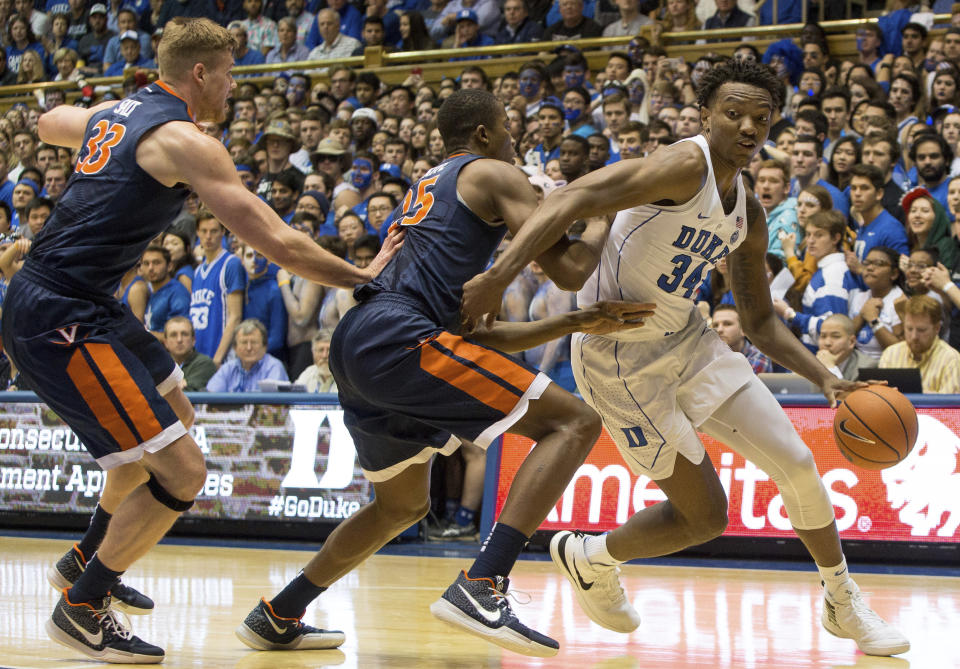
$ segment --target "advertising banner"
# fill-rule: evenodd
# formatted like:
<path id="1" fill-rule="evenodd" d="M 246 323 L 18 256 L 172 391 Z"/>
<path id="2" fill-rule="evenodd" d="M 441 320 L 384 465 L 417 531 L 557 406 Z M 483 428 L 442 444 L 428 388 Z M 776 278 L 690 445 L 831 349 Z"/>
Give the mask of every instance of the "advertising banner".
<path id="1" fill-rule="evenodd" d="M 842 539 L 894 541 L 959 542 L 960 532 L 960 408 L 919 408 L 919 441 L 906 460 L 884 471 L 869 471 L 854 466 L 841 455 L 834 442 L 832 432 L 833 410 L 822 407 L 784 407 L 803 440 L 809 445 L 832 500 Z M 540 530 L 575 529 L 596 533 L 618 527 L 637 511 L 666 498 L 649 477 L 634 475 L 626 465 L 606 430 Z M 729 499 L 729 524 L 724 536 L 755 537 L 794 537 L 776 485 L 764 472 L 732 450 L 704 435 L 700 435 Z M 500 512 L 510 484 L 533 442 L 509 434 L 504 439 L 497 485 L 496 515 Z"/>
<path id="2" fill-rule="evenodd" d="M 370 498 L 370 487 L 358 465 L 352 440 L 343 424 L 343 413 L 337 405 L 256 404 L 195 404 L 196 422 L 191 432 L 205 454 L 208 471 L 206 482 L 193 508 L 184 515 L 188 518 L 240 520 L 337 521 L 350 516 Z M 44 403 L 0 403 L 0 512 L 90 513 L 96 505 L 106 477 L 74 433 Z"/>

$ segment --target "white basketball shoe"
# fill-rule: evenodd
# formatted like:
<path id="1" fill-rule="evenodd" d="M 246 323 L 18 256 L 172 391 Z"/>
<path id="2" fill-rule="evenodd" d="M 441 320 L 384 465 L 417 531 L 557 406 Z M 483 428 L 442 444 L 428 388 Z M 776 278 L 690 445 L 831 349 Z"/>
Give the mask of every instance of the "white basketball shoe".
<path id="1" fill-rule="evenodd" d="M 910 648 L 910 641 L 894 627 L 885 621 L 880 616 L 867 606 L 857 585 L 851 580 L 837 593 L 832 595 L 825 588 L 822 623 L 826 630 L 835 636 L 854 640 L 865 655 L 888 656 L 907 652 Z"/>
<path id="2" fill-rule="evenodd" d="M 631 633 L 641 624 L 639 614 L 626 599 L 624 591 L 619 581 L 620 568 L 615 565 L 591 564 L 585 554 L 584 543 L 587 536 L 580 532 L 560 531 L 553 536 L 550 543 L 550 553 L 553 560 L 573 586 L 578 603 L 591 620 L 604 628 L 623 633 Z"/>

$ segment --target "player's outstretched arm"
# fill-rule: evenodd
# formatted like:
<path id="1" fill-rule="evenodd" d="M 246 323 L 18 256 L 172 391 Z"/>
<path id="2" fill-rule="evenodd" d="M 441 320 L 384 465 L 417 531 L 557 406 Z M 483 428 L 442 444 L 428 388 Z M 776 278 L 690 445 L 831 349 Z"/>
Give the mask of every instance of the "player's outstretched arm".
<path id="1" fill-rule="evenodd" d="M 77 149 L 81 146 L 88 122 L 94 113 L 118 104 L 118 99 L 99 104 L 89 109 L 64 105 L 60 105 L 45 113 L 39 117 L 37 129 L 40 138 L 44 143 Z"/>
<path id="2" fill-rule="evenodd" d="M 769 240 L 764 211 L 751 192 L 747 197 L 748 233 L 742 245 L 728 257 L 734 297 L 745 336 L 765 354 L 783 366 L 803 376 L 821 388 L 832 406 L 845 394 L 866 384 L 838 379 L 812 354 L 775 314 L 766 275 L 765 256 Z"/>
<path id="3" fill-rule="evenodd" d="M 515 276 L 532 260 L 539 257 L 557 241 L 574 221 L 603 215 L 645 204 L 663 201 L 678 204 L 687 202 L 701 188 L 706 175 L 706 160 L 701 150 L 690 142 L 659 149 L 653 156 L 643 159 L 622 161 L 595 171 L 553 192 L 525 222 L 507 249 L 490 269 L 465 284 L 462 311 L 465 324 L 475 323 L 486 314 L 496 313 L 498 308 L 496 301 Z"/>
<path id="4" fill-rule="evenodd" d="M 458 192 L 471 210 L 486 220 L 491 221 L 502 219 L 513 235 L 517 234 L 521 227 L 537 208 L 538 202 L 536 195 L 525 174 L 516 167 L 497 160 L 481 160 L 470 164 L 462 172 L 463 177 L 458 184 Z M 555 243 L 536 259 L 556 285 L 565 290 L 578 290 L 596 266 L 608 230 L 602 222 L 588 227 L 580 240 L 570 241 L 561 230 Z"/>
<path id="5" fill-rule="evenodd" d="M 190 184 L 198 194 L 201 200 L 226 227 L 269 259 L 294 273 L 317 283 L 348 289 L 370 280 L 382 270 L 390 256 L 399 248 L 400 240 L 396 235 L 386 241 L 380 255 L 365 269 L 357 268 L 323 249 L 306 235 L 286 225 L 267 204 L 243 186 L 225 147 L 214 139 L 203 134 L 192 124 L 181 122 L 167 123 L 140 143 L 137 153 L 138 164 L 167 186 L 181 181 Z"/>
<path id="6" fill-rule="evenodd" d="M 563 336 L 577 332 L 592 334 L 604 334 L 642 327 L 645 319 L 654 314 L 654 304 L 613 301 L 597 302 L 586 308 L 529 322 L 513 322 L 495 321 L 491 324 L 482 324 L 469 335 L 470 339 L 508 353 L 513 353 L 529 349 L 546 343 Z"/>

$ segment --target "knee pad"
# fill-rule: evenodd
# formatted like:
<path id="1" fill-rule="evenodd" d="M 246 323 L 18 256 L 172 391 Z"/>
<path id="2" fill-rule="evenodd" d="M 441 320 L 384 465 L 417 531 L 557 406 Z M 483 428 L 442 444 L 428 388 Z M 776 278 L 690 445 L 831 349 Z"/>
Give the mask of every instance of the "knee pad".
<path id="1" fill-rule="evenodd" d="M 182 513 L 190 509 L 194 504 L 194 500 L 186 501 L 178 499 L 169 493 L 161 484 L 155 476 L 151 474 L 146 484 L 150 492 L 158 502 L 174 511 Z"/>
<path id="2" fill-rule="evenodd" d="M 783 476 L 774 477 L 782 497 L 785 508 L 793 526 L 802 530 L 815 530 L 826 526 L 834 521 L 833 507 L 827 490 L 818 472 L 812 456 L 808 450 L 804 457 L 789 463 L 793 466 L 789 469 L 784 469 Z"/>

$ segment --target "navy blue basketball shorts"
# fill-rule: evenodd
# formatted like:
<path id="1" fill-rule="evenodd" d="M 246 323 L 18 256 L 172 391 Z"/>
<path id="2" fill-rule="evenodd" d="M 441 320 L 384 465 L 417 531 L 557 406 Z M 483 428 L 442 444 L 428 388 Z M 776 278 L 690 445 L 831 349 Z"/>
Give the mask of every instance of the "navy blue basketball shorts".
<path id="1" fill-rule="evenodd" d="M 367 479 L 375 483 L 391 479 L 412 464 L 427 462 L 435 453 L 451 454 L 465 438 L 484 449 L 525 415 L 532 400 L 539 399 L 551 381 L 547 376 L 505 354 L 450 333 L 405 302 L 381 295 L 348 311 L 336 329 L 331 343 L 330 366 L 338 387 L 345 423 L 354 441 L 361 467 Z"/>
<path id="2" fill-rule="evenodd" d="M 6 296 L 3 311 L 3 343 L 6 351 L 31 389 L 66 422 L 104 470 L 141 459 L 144 452 L 156 452 L 188 433 L 164 396 L 178 387 L 183 374 L 159 340 L 149 333 L 130 311 L 118 303 L 101 303 L 61 295 L 18 276 L 14 277 Z"/>

